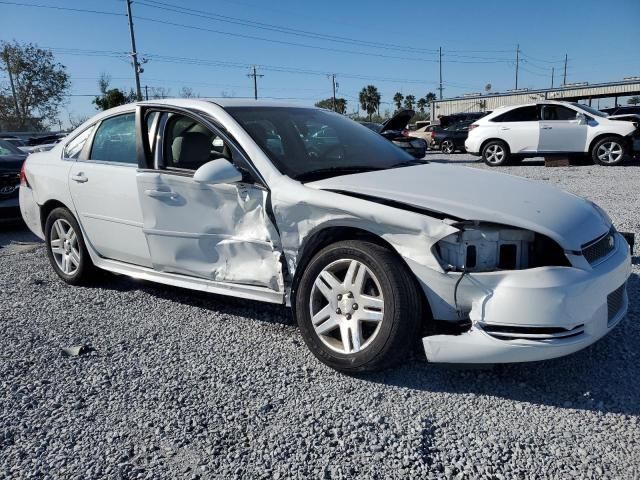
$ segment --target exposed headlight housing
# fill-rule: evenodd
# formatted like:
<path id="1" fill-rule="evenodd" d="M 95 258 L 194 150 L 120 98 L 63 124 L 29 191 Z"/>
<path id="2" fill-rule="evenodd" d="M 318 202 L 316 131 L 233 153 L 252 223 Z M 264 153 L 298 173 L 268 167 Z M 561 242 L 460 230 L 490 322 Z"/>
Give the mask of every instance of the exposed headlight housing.
<path id="1" fill-rule="evenodd" d="M 548 238 L 531 231 L 498 225 L 474 222 L 455 225 L 461 230 L 438 241 L 434 248 L 443 269 L 449 271 L 486 272 L 500 270 L 518 270 L 542 266 L 554 265 L 569 266 L 568 260 L 560 246 Z"/>

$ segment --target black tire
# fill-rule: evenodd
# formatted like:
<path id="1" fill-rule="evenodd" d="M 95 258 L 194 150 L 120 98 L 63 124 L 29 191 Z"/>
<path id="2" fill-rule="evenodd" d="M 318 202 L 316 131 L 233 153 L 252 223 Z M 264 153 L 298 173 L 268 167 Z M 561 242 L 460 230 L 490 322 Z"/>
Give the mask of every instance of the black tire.
<path id="1" fill-rule="evenodd" d="M 441 151 L 446 154 L 452 154 L 456 151 L 455 142 L 451 139 L 445 138 L 441 143 Z"/>
<path id="2" fill-rule="evenodd" d="M 314 256 L 302 275 L 295 299 L 297 321 L 304 340 L 310 350 L 320 361 L 337 370 L 347 373 L 374 371 L 392 366 L 403 360 L 411 351 L 417 339 L 421 308 L 420 295 L 414 279 L 406 266 L 384 247 L 366 241 L 342 241 L 326 247 Z M 361 342 L 362 350 L 345 353 L 343 348 L 342 327 L 334 326 L 331 334 L 336 336 L 335 340 L 326 335 L 322 337 L 314 328 L 311 310 L 314 306 L 319 289 L 313 287 L 320 275 L 333 265 L 357 261 L 372 273 L 378 283 L 368 285 L 376 291 L 378 284 L 383 300 L 381 318 L 368 342 Z M 365 323 L 356 320 L 357 310 L 352 310 L 353 318 L 336 308 L 345 305 L 336 299 L 335 304 L 327 301 L 323 294 L 324 307 L 317 307 L 321 310 L 328 307 L 333 319 L 333 313 L 343 321 L 357 321 L 358 334 L 364 338 Z M 343 295 L 355 300 L 348 299 L 347 303 L 357 300 L 359 294 L 356 290 L 355 296 Z M 329 341 L 336 342 L 334 348 L 328 345 Z M 360 311 L 365 312 L 367 307 L 363 306 Z M 368 282 L 374 282 L 370 276 Z M 338 273 L 335 279 L 340 278 Z"/>
<path id="3" fill-rule="evenodd" d="M 621 164 L 624 160 L 627 154 L 627 147 L 624 141 L 620 137 L 614 136 L 610 136 L 601 139 L 593 145 L 591 152 L 591 157 L 594 163 L 605 166 L 615 166 Z M 611 152 L 607 156 L 607 151 Z"/>
<path id="4" fill-rule="evenodd" d="M 75 218 L 71 212 L 65 208 L 59 207 L 50 212 L 45 223 L 45 238 L 47 255 L 52 266 L 57 275 L 68 284 L 75 285 L 84 285 L 89 283 L 95 279 L 97 271 L 91 260 L 84 241 L 81 230 Z M 74 270 L 69 273 L 65 273 L 59 264 L 56 256 L 61 254 L 54 254 L 52 244 L 52 239 L 58 239 L 58 233 L 53 231 L 56 227 L 54 226 L 58 220 L 61 220 L 71 227 L 77 238 L 73 252 L 78 254 L 76 260 L 78 264 Z M 64 250 L 66 246 L 59 247 Z"/>
<path id="5" fill-rule="evenodd" d="M 507 144 L 500 140 L 491 140 L 482 148 L 482 158 L 486 165 L 491 166 L 491 167 L 508 165 L 511 156 L 509 148 Z"/>

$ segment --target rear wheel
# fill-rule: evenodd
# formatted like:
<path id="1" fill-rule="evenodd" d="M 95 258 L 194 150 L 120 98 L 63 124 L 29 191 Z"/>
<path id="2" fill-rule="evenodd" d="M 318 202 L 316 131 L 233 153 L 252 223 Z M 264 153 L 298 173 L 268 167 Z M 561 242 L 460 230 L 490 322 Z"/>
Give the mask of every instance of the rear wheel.
<path id="1" fill-rule="evenodd" d="M 482 157 L 484 162 L 489 166 L 502 166 L 508 164 L 510 157 L 510 153 L 508 147 L 505 142 L 498 140 L 494 140 L 487 143 L 482 150 Z"/>
<path id="2" fill-rule="evenodd" d="M 391 366 L 402 360 L 417 337 L 420 312 L 419 293 L 407 268 L 388 250 L 378 245 L 362 241 L 343 241 L 325 248 L 316 255 L 303 273 L 296 296 L 296 316 L 304 340 L 314 355 L 324 363 L 335 369 L 345 372 L 373 371 Z"/>
<path id="3" fill-rule="evenodd" d="M 615 137 L 606 137 L 598 141 L 594 146 L 592 150 L 592 158 L 594 163 L 607 166 L 612 166 L 619 165 L 624 159 L 626 153 L 626 149 L 623 141 L 619 137 Z"/>
<path id="4" fill-rule="evenodd" d="M 451 154 L 455 152 L 455 145 L 452 139 L 446 139 L 442 141 L 441 146 L 442 152 L 446 154 Z"/>
<path id="5" fill-rule="evenodd" d="M 66 208 L 56 208 L 48 215 L 45 227 L 45 234 L 47 255 L 57 275 L 69 284 L 76 285 L 86 284 L 95 277 L 96 269 L 90 258 L 79 226 L 73 215 Z"/>

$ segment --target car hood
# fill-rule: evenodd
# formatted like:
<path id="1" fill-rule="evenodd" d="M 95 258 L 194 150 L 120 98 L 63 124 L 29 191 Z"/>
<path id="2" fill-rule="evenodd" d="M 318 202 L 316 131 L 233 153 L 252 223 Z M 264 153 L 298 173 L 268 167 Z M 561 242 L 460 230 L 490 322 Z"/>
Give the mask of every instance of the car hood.
<path id="1" fill-rule="evenodd" d="M 550 237 L 567 250 L 580 250 L 584 244 L 607 232 L 610 226 L 600 213 L 586 200 L 547 184 L 505 174 L 467 167 L 428 164 L 424 165 L 340 176 L 305 184 L 311 188 L 349 193 L 367 197 L 373 201 L 377 199 L 387 200 L 461 219 L 491 222 L 527 229 Z"/>
<path id="2" fill-rule="evenodd" d="M 415 115 L 415 111 L 410 109 L 403 109 L 398 112 L 393 116 L 384 122 L 381 129 L 378 133 L 383 133 L 390 130 L 402 130 L 406 128 L 408 124 L 411 119 Z"/>

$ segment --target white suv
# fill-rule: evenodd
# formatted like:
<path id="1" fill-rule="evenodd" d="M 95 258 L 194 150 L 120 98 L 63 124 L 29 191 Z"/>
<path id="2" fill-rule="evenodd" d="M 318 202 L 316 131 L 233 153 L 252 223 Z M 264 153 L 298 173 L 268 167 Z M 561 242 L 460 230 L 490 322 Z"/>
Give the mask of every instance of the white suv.
<path id="1" fill-rule="evenodd" d="M 555 101 L 545 101 L 523 105 L 499 108 L 471 124 L 465 146 L 468 153 L 481 156 L 488 166 L 500 166 L 529 157 L 558 154 L 590 154 L 594 162 L 604 165 L 619 165 L 632 147 L 631 137 L 638 134 L 638 129 L 633 123 L 607 118 L 606 114 L 581 104 Z"/>

